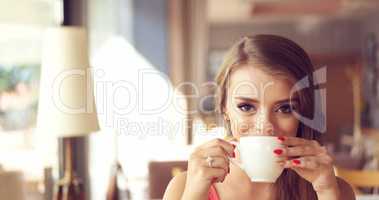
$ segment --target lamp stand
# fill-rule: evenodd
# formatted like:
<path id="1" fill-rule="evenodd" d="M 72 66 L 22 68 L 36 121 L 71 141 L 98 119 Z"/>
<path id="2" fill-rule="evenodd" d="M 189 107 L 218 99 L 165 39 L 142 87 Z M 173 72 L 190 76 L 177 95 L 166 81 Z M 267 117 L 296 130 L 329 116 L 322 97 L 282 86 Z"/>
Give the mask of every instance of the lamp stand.
<path id="1" fill-rule="evenodd" d="M 65 166 L 64 177 L 58 181 L 55 192 L 54 196 L 54 200 L 85 200 L 85 196 L 84 187 L 82 181 L 75 174 L 73 170 L 72 161 L 72 139 L 70 138 L 64 138 L 63 141 L 64 141 L 65 157 L 64 162 Z"/>

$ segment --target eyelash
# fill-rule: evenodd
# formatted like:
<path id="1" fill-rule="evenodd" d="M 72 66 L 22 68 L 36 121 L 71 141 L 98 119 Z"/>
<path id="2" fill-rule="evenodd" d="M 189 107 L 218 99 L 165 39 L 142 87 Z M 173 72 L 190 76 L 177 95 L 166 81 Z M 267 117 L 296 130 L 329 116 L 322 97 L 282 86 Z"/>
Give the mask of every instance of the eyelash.
<path id="1" fill-rule="evenodd" d="M 247 103 L 240 103 L 242 104 L 238 104 L 238 106 L 237 106 L 239 110 L 241 110 L 243 112 L 250 112 L 253 107 L 254 111 L 256 111 L 256 109 L 254 105 Z M 244 110 L 247 108 L 245 107 L 249 107 L 247 109 L 249 110 Z"/>
<path id="2" fill-rule="evenodd" d="M 275 111 L 284 114 L 292 114 L 293 111 L 297 109 L 296 108 L 294 105 L 288 104 L 284 104 L 286 105 L 282 105 Z M 254 109 L 254 112 L 257 110 L 255 106 L 251 104 L 247 103 L 242 103 L 237 105 L 238 109 L 243 112 L 253 112 L 251 109 Z"/>
<path id="3" fill-rule="evenodd" d="M 296 107 L 294 105 L 288 104 L 284 104 L 286 105 L 282 105 L 275 111 L 285 114 L 291 114 L 295 109 L 296 111 Z M 281 110 L 284 108 L 287 110 L 285 111 Z"/>

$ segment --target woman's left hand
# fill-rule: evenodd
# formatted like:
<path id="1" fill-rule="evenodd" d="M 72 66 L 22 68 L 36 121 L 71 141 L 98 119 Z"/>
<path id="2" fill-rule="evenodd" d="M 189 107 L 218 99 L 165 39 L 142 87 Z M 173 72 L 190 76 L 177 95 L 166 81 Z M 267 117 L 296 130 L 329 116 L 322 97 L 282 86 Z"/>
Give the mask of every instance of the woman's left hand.
<path id="1" fill-rule="evenodd" d="M 321 146 L 317 141 L 313 140 L 309 140 L 301 138 L 295 137 L 287 137 L 279 136 L 278 138 L 285 147 L 274 151 L 277 156 L 286 158 L 286 161 L 282 161 L 281 163 L 285 168 L 289 168 L 293 170 L 303 178 L 311 183 L 316 192 L 324 191 L 331 189 L 338 189 L 337 179 L 334 173 L 333 164 L 333 159 L 328 153 L 325 147 Z"/>

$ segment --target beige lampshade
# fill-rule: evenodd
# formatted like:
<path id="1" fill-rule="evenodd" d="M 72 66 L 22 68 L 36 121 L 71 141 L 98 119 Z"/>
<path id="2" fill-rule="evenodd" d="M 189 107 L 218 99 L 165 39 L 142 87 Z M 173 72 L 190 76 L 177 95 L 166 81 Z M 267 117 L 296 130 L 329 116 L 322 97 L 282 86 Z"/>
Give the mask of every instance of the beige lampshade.
<path id="1" fill-rule="evenodd" d="M 93 92 L 93 82 L 91 72 L 89 65 L 87 33 L 82 27 L 65 27 L 49 28 L 45 33 L 42 54 L 41 74 L 39 104 L 37 118 L 37 132 L 49 134 L 54 134 L 58 137 L 67 137 L 82 136 L 99 130 L 97 115 Z"/>

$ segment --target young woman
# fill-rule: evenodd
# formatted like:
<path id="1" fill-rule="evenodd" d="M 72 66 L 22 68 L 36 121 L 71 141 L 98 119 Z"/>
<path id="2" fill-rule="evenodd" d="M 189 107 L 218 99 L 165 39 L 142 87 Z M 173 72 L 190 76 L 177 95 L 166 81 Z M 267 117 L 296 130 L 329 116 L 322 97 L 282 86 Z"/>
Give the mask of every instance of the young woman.
<path id="1" fill-rule="evenodd" d="M 251 182 L 249 178 L 240 168 L 229 161 L 229 157 L 235 157 L 239 159 L 238 151 L 234 151 L 236 147 L 229 142 L 221 139 L 216 139 L 199 146 L 191 155 L 188 162 L 188 171 L 173 178 L 166 189 L 164 199 L 171 200 L 226 200 L 230 199 L 269 200 L 346 200 L 355 199 L 352 189 L 346 182 L 335 176 L 331 157 L 326 150 L 320 143 L 320 133 L 303 123 L 300 116 L 310 119 L 314 118 L 314 105 L 317 100 L 315 93 L 317 87 L 313 85 L 313 66 L 306 52 L 294 42 L 283 37 L 271 35 L 258 35 L 250 37 L 244 37 L 231 48 L 227 54 L 216 80 L 219 87 L 217 98 L 217 105 L 218 109 L 225 119 L 226 128 L 231 135 L 238 141 L 240 137 L 257 134 L 276 136 L 286 147 L 274 150 L 273 154 L 279 157 L 285 170 L 275 183 L 261 183 Z M 306 88 L 291 94 L 296 82 L 305 79 L 310 85 Z"/>

